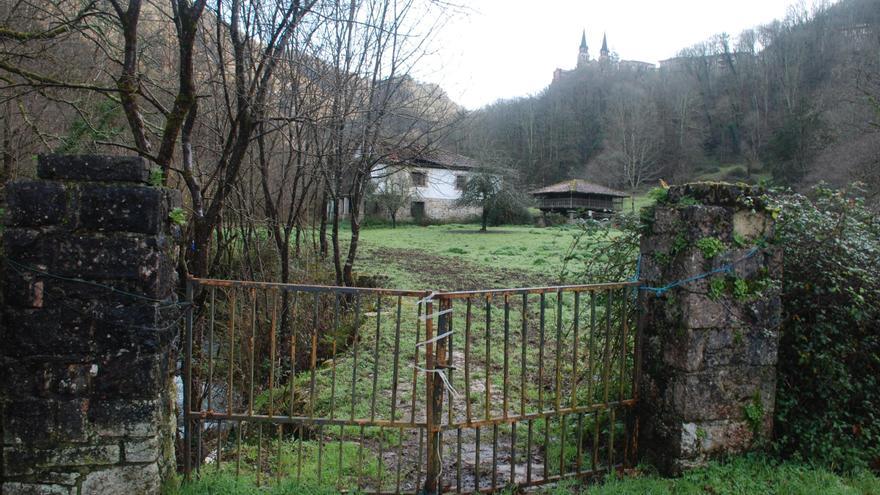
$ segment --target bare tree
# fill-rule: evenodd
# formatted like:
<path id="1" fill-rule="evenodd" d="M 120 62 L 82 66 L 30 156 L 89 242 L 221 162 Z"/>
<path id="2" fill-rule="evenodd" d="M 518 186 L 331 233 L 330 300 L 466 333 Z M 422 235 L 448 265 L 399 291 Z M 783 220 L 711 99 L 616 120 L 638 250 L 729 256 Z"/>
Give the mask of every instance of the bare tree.
<path id="1" fill-rule="evenodd" d="M 412 184 L 408 175 L 404 172 L 397 172 L 379 181 L 374 192 L 372 192 L 371 197 L 378 207 L 386 213 L 391 220 L 392 224 L 392 228 L 396 228 L 397 217 L 400 210 L 409 205 L 412 199 Z"/>
<path id="2" fill-rule="evenodd" d="M 649 93 L 645 89 L 632 86 L 622 86 L 617 88 L 610 98 L 606 124 L 605 150 L 597 161 L 615 178 L 617 183 L 625 186 L 632 196 L 647 182 L 658 178 L 661 171 L 659 157 L 661 142 L 656 131 L 658 124 L 656 108 Z"/>

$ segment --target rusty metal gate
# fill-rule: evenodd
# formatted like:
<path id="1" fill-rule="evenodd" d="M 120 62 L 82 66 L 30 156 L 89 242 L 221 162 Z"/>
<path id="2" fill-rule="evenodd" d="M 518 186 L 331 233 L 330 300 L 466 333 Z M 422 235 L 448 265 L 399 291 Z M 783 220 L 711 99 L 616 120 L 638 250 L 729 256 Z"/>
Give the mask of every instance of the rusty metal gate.
<path id="1" fill-rule="evenodd" d="M 639 427 L 632 411 L 637 399 L 639 338 L 634 325 L 635 282 L 607 284 L 454 292 L 411 291 L 190 279 L 186 293 L 200 308 L 197 322 L 191 307 L 186 326 L 184 364 L 184 469 L 188 477 L 210 469 L 249 479 L 258 484 L 291 483 L 335 486 L 338 490 L 374 493 L 480 493 L 513 486 L 533 486 L 575 477 L 586 477 L 633 464 Z"/>

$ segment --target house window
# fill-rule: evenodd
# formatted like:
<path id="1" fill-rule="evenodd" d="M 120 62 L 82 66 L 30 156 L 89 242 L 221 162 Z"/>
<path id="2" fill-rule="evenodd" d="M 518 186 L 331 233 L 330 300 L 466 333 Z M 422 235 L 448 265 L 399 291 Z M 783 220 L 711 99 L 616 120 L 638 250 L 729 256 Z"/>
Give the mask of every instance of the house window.
<path id="1" fill-rule="evenodd" d="M 463 191 L 465 189 L 467 182 L 467 176 L 463 175 L 459 175 L 455 177 L 455 189 L 459 191 Z"/>
<path id="2" fill-rule="evenodd" d="M 414 187 L 425 187 L 427 183 L 427 174 L 424 172 L 413 171 L 411 174 L 411 181 Z"/>

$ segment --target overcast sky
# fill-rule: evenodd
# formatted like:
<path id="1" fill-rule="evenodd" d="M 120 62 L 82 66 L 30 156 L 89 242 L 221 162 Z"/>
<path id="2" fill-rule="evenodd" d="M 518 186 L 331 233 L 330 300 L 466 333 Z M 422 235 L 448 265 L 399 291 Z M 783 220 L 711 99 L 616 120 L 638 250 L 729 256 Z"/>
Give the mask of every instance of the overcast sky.
<path id="1" fill-rule="evenodd" d="M 788 8 L 796 0 L 537 0 L 465 0 L 470 12 L 451 17 L 440 32 L 433 52 L 420 65 L 417 76 L 423 80 L 440 84 L 454 100 L 472 110 L 499 99 L 537 93 L 550 83 L 554 68 L 570 69 L 575 66 L 582 30 L 586 29 L 590 55 L 597 58 L 603 33 L 607 33 L 609 48 L 622 58 L 654 62 L 674 56 L 681 49 L 707 39 L 717 33 L 726 32 L 734 36 L 743 30 L 784 16 Z"/>

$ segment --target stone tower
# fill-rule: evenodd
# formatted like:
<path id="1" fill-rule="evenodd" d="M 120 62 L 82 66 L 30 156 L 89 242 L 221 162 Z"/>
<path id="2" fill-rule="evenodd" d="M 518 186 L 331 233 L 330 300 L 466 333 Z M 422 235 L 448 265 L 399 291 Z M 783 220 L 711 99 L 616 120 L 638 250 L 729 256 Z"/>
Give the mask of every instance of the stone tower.
<path id="1" fill-rule="evenodd" d="M 604 62 L 609 60 L 609 52 L 607 44 L 607 39 L 606 34 L 603 33 L 603 38 L 602 45 L 600 51 L 600 56 L 599 60 Z"/>
<path id="2" fill-rule="evenodd" d="M 577 68 L 585 67 L 590 61 L 586 39 L 585 29 L 582 34 L 582 39 L 580 44 L 577 64 Z"/>

